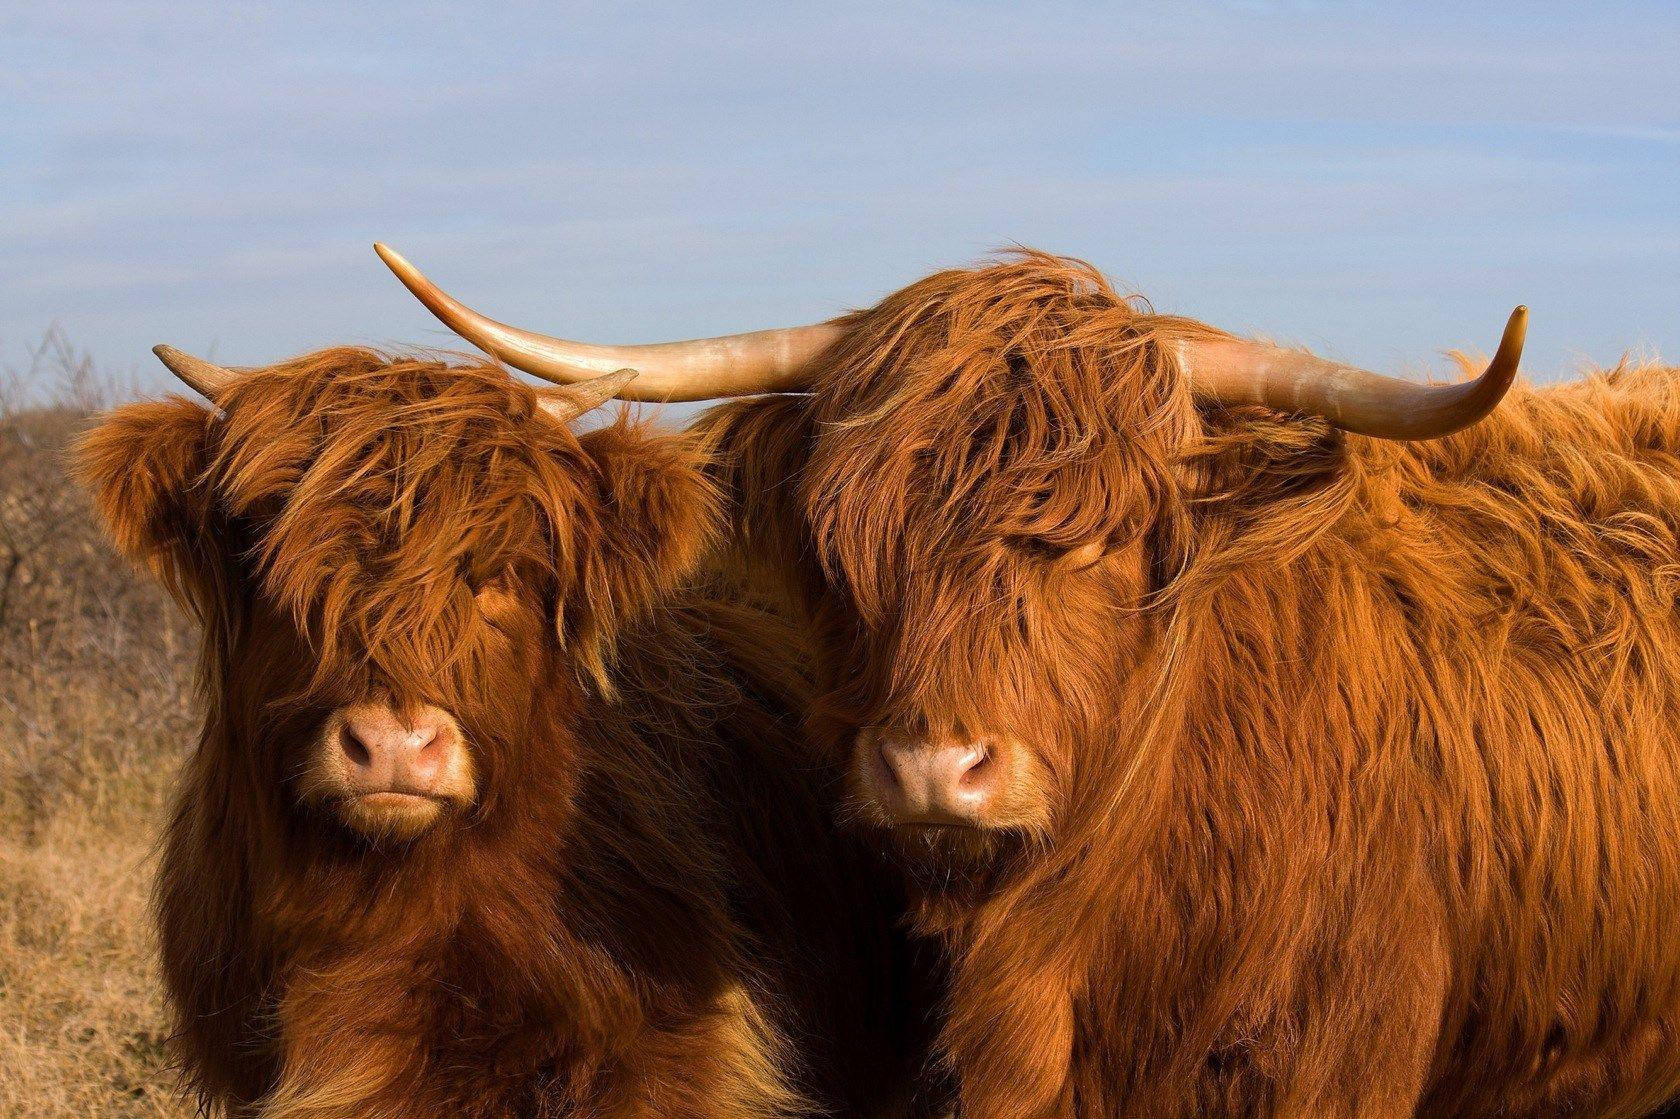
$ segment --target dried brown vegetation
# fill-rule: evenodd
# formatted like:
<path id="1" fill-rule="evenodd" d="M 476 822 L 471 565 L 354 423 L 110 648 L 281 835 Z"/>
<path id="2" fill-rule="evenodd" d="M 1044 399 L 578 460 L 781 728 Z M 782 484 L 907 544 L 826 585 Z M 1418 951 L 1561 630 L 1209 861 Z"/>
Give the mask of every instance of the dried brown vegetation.
<path id="1" fill-rule="evenodd" d="M 55 334 L 28 365 L 7 370 L 0 386 L 0 1114 L 11 1116 L 147 1117 L 188 1115 L 164 1056 L 164 1020 L 152 961 L 146 901 L 151 876 L 150 857 L 167 789 L 191 734 L 190 629 L 162 592 L 140 578 L 106 546 L 80 490 L 66 477 L 64 449 L 114 389 Z"/>

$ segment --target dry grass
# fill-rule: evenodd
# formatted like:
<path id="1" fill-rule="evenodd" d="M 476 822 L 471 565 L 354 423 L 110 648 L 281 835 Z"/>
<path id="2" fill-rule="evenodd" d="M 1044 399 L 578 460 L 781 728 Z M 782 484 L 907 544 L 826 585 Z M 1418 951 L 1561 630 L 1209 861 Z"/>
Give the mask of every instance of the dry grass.
<path id="1" fill-rule="evenodd" d="M 191 1114 L 174 1089 L 164 1053 L 163 1020 L 149 953 L 145 916 L 146 881 L 141 827 L 114 830 L 92 827 L 69 812 L 61 814 L 30 843 L 0 835 L 0 1102 L 0 1114 L 19 1116 L 173 1116 Z"/>
<path id="2" fill-rule="evenodd" d="M 86 362 L 51 337 L 34 363 L 0 383 L 0 1116 L 150 1117 L 190 1115 L 168 1068 L 146 908 L 154 840 L 165 796 L 193 729 L 188 679 L 191 629 L 149 582 L 136 576 L 104 545 L 64 467 L 63 449 L 104 395 Z"/>

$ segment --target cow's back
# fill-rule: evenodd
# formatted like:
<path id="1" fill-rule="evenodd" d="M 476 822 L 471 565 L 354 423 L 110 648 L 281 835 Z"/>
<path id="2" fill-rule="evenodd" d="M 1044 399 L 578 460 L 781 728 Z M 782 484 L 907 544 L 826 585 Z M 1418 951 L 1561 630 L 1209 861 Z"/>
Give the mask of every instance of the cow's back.
<path id="1" fill-rule="evenodd" d="M 1150 870 L 1113 909 L 1150 914 L 1114 938 L 1115 975 L 1145 974 L 1152 958 L 1189 944 L 1202 960 L 1194 974 L 1171 974 L 1158 992 L 1159 1014 L 1096 1000 L 1090 1032 L 1132 1031 L 1131 1052 L 1181 1053 L 1171 1024 L 1188 1021 L 1237 1058 L 1189 1075 L 1211 1099 L 1257 1099 L 1286 1072 L 1247 1055 L 1271 1053 L 1290 1076 L 1336 1091 L 1366 1087 L 1389 1065 L 1398 1084 L 1419 1068 L 1427 1116 L 1643 1115 L 1680 1091 L 1680 532 L 1680 371 L 1646 368 L 1547 389 L 1518 388 L 1488 420 L 1443 440 L 1406 444 L 1348 436 L 1258 411 L 1225 417 L 1208 473 L 1221 497 L 1197 511 L 1197 554 L 1171 587 L 1170 644 L 1196 669 L 1174 693 L 1184 721 Z M 1405 1020 L 1383 1064 L 1343 1045 Z M 1129 1083 L 1122 1051 L 1099 1084 Z"/>
<path id="2" fill-rule="evenodd" d="M 1680 610 L 1680 371 L 1649 366 L 1513 395 L 1489 421 L 1447 440 L 1408 446 L 1366 446 L 1369 480 L 1343 537 L 1375 581 L 1375 610 L 1410 647 L 1404 718 L 1419 724 L 1411 742 L 1426 772 L 1419 825 L 1440 881 L 1457 974 L 1448 1010 L 1451 1050 L 1441 1053 L 1439 1087 L 1427 1111 L 1443 1114 L 1567 1113 L 1615 1100 L 1645 1109 L 1657 1102 L 1642 1095 L 1680 1091 Z"/>

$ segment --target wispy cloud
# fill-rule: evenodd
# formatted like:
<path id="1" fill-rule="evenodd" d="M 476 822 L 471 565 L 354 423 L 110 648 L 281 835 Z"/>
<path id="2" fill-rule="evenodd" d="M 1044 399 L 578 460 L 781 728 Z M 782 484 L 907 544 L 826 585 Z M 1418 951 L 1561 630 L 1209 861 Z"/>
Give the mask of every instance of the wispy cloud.
<path id="1" fill-rule="evenodd" d="M 440 342 L 433 323 L 383 275 L 366 242 L 389 237 L 485 307 L 541 325 L 632 339 L 764 325 L 863 304 L 918 274 L 1018 241 L 1085 255 L 1169 308 L 1327 346 L 1348 357 L 1395 367 L 1447 345 L 1477 344 L 1516 300 L 1535 307 L 1534 366 L 1562 370 L 1580 353 L 1605 361 L 1638 344 L 1680 353 L 1680 217 L 1673 198 L 1680 12 L 1656 0 L 1591 11 L 1510 3 L 1142 3 L 1113 9 L 1081 2 L 778 5 L 506 4 L 472 14 L 439 2 L 352 5 L 68 0 L 0 15 L 0 344 L 22 345 L 55 319 L 103 358 L 122 364 L 164 337 L 187 346 L 221 338 L 227 355 L 255 362 L 342 340 Z"/>

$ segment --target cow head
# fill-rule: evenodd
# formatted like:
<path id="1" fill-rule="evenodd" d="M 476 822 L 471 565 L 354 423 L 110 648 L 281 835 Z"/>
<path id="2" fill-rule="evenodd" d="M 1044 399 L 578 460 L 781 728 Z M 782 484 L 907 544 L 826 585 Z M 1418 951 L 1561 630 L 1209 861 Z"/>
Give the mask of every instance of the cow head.
<path id="1" fill-rule="evenodd" d="M 1464 385 L 1419 386 L 1223 332 L 1119 297 L 1093 268 L 1031 251 L 986 268 L 939 273 L 890 296 L 875 308 L 818 326 L 648 347 L 601 347 L 517 331 L 482 317 L 439 291 L 399 258 L 387 258 L 414 293 L 463 336 L 521 369 L 572 379 L 619 362 L 659 372 L 632 388 L 667 400 L 778 392 L 723 407 L 704 420 L 748 560 L 785 587 L 813 618 L 830 686 L 812 721 L 849 760 L 857 819 L 881 832 L 928 884 L 989 883 L 1024 853 L 1059 839 L 1070 816 L 1111 816 L 1137 782 L 1163 664 L 1174 654 L 1161 628 L 1163 594 L 1188 557 L 1197 504 L 1216 499 L 1192 460 L 1215 415 L 1244 406 L 1315 418 L 1318 433 L 1334 428 L 1390 439 L 1429 439 L 1471 424 L 1495 406 L 1515 377 L 1525 318 L 1518 309 L 1487 372 Z"/>
<path id="2" fill-rule="evenodd" d="M 490 824 L 535 783 L 551 801 L 566 801 L 571 762 L 562 728 L 589 688 L 602 688 L 616 630 L 694 567 L 713 530 L 715 503 L 696 463 L 678 440 L 648 434 L 624 421 L 578 436 L 566 421 L 623 386 L 628 372 L 576 388 L 540 390 L 515 382 L 498 366 L 387 358 L 365 350 L 338 348 L 258 371 L 230 372 L 160 346 L 160 357 L 214 405 L 179 399 L 120 407 L 88 435 L 80 451 L 81 471 L 119 547 L 149 566 L 205 624 L 203 668 L 212 711 L 197 766 L 217 775 L 204 781 L 273 824 L 362 849 L 386 841 L 402 846 Z"/>
<path id="3" fill-rule="evenodd" d="M 1120 701 L 1156 658 L 1158 631 L 1149 600 L 1182 551 L 1178 454 L 1196 419 L 1176 363 L 1175 342 L 1218 337 L 1193 323 L 1153 319 L 1111 294 L 1093 272 L 1031 256 L 994 269 L 934 275 L 855 317 L 813 367 L 816 393 L 733 404 L 710 417 L 718 461 L 744 519 L 743 536 L 760 569 L 792 573 L 791 589 L 814 623 L 830 683 L 812 724 L 848 757 L 856 820 L 882 837 L 909 871 L 928 889 L 986 889 L 1028 854 L 1058 839 L 1083 798 L 1120 786 L 1134 757 L 1113 748 Z"/>

